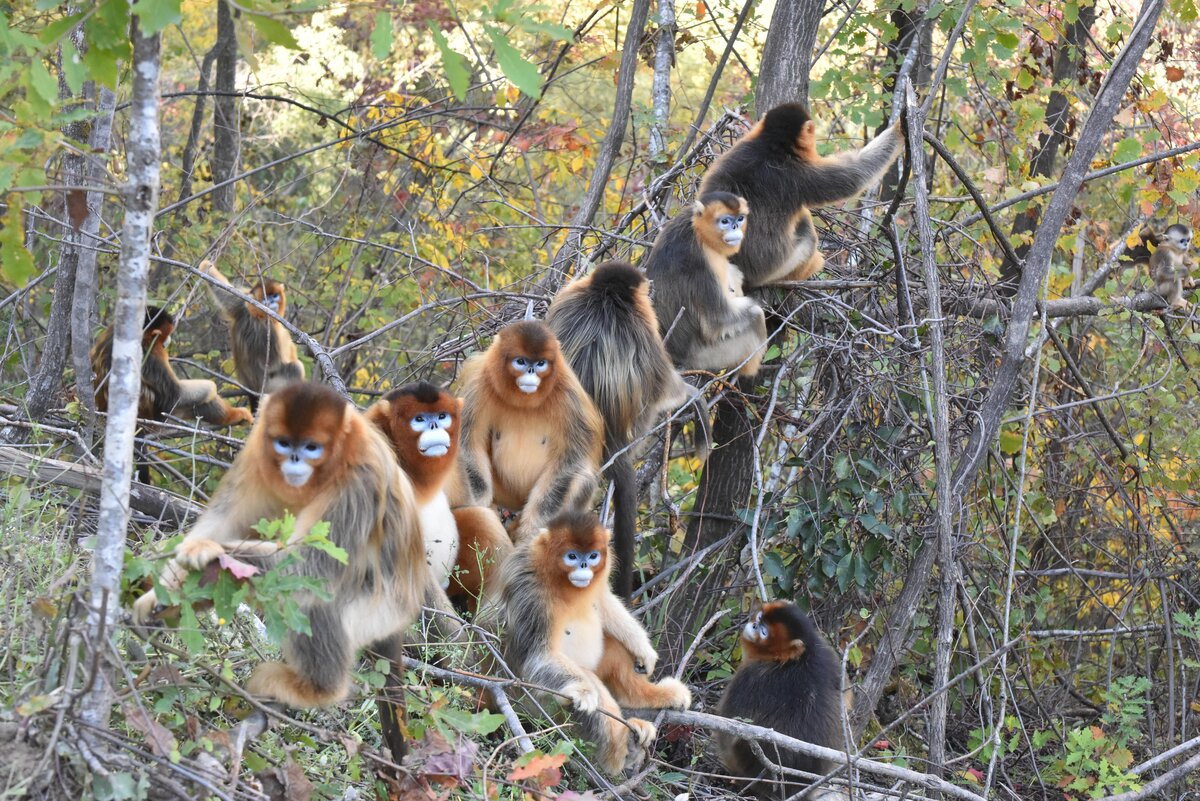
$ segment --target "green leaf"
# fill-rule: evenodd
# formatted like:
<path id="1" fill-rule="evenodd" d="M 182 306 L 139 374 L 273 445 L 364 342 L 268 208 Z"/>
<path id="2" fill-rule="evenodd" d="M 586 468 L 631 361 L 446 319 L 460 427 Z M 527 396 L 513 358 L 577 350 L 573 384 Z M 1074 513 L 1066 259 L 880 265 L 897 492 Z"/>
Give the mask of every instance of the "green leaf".
<path id="1" fill-rule="evenodd" d="M 431 22 L 428 25 L 441 55 L 443 67 L 452 91 L 457 99 L 465 101 L 470 75 L 466 59 L 456 51 L 451 48 L 443 33 Z"/>
<path id="2" fill-rule="evenodd" d="M 503 73 L 519 90 L 533 98 L 539 98 L 541 93 L 540 76 L 537 66 L 526 60 L 508 41 L 501 31 L 491 26 L 484 26 L 495 51 L 497 61 Z"/>
<path id="3" fill-rule="evenodd" d="M 132 6 L 132 13 L 138 17 L 140 30 L 143 36 L 151 36 L 174 24 L 181 22 L 181 0 L 139 0 Z"/>
<path id="4" fill-rule="evenodd" d="M 291 49 L 302 49 L 288 27 L 277 19 L 257 14 L 247 14 L 248 18 L 254 25 L 258 32 L 267 42 Z"/>
<path id="5" fill-rule="evenodd" d="M 30 68 L 30 83 L 39 96 L 48 104 L 52 105 L 58 100 L 58 86 L 56 81 L 40 58 L 35 58 L 32 62 Z"/>
<path id="6" fill-rule="evenodd" d="M 372 52 L 377 59 L 382 60 L 386 58 L 390 52 L 393 41 L 393 32 L 391 14 L 381 11 L 376 14 L 375 23 L 371 36 Z"/>
<path id="7" fill-rule="evenodd" d="M 39 41 L 44 45 L 48 45 L 54 43 L 61 37 L 72 29 L 82 17 L 84 13 L 80 12 L 49 23 L 38 37 Z"/>
<path id="8" fill-rule="evenodd" d="M 570 41 L 575 33 L 569 28 L 557 24 L 542 22 L 524 17 L 520 17 L 513 21 L 521 30 L 534 35 L 545 35 L 557 41 Z"/>
<path id="9" fill-rule="evenodd" d="M 97 47 L 90 47 L 82 56 L 83 64 L 88 75 L 99 84 L 115 89 L 118 75 L 118 61 L 128 56 L 128 52 L 122 53 L 115 50 L 107 50 Z"/>
<path id="10" fill-rule="evenodd" d="M 1142 155 L 1142 144 L 1140 140 L 1131 136 L 1121 140 L 1115 148 L 1113 157 L 1116 162 L 1120 163 L 1130 161 L 1139 157 Z"/>
<path id="11" fill-rule="evenodd" d="M 63 76 L 72 94 L 78 96 L 82 89 L 87 76 L 83 59 L 72 42 L 68 41 L 63 45 L 62 62 Z"/>
<path id="12" fill-rule="evenodd" d="M 14 195 L 9 197 L 8 209 L 0 220 L 3 226 L 0 230 L 0 274 L 9 282 L 18 287 L 24 286 L 37 272 L 32 255 L 24 247 L 21 209 L 23 204 L 19 197 Z"/>

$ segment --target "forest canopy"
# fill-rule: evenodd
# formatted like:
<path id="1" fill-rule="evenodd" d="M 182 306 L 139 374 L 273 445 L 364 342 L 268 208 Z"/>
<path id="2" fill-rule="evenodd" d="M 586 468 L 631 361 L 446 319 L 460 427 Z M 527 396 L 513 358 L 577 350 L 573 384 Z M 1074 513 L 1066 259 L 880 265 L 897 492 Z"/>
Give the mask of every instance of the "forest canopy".
<path id="1" fill-rule="evenodd" d="M 1200 224 L 1200 49 L 1194 0 L 1116 2 L 728 0 L 335 3 L 274 0 L 17 0 L 0 4 L 0 544 L 0 787 L 7 798 L 743 798 L 717 754 L 719 736 L 745 737 L 793 798 L 814 780 L 785 767 L 803 752 L 834 766 L 807 798 L 1178 799 L 1200 790 L 1200 512 L 1200 380 L 1193 233 Z M 806 104 L 822 164 L 840 164 L 891 129 L 904 141 L 895 164 L 850 200 L 810 204 L 824 269 L 805 280 L 724 281 L 721 292 L 762 307 L 768 335 L 760 370 L 680 368 L 690 396 L 602 460 L 606 469 L 586 509 L 612 528 L 625 501 L 613 467 L 632 458 L 637 537 L 629 608 L 658 653 L 653 675 L 687 685 L 691 709 L 641 711 L 658 729 L 643 766 L 615 777 L 585 735 L 536 707 L 536 687 L 502 658 L 496 635 L 467 609 L 428 608 L 408 631 L 402 659 L 368 651 L 355 660 L 347 700 L 315 710 L 268 704 L 245 689 L 253 669 L 311 626 L 304 607 L 328 588 L 295 580 L 296 562 L 261 570 L 230 557 L 172 588 L 174 611 L 147 627 L 129 613 L 203 514 L 246 445 L 259 394 L 238 365 L 227 318 L 241 308 L 282 337 L 284 359 L 360 411 L 418 380 L 464 393 L 464 364 L 514 321 L 543 319 L 556 293 L 614 259 L 642 268 L 670 219 L 691 214 L 712 165 L 783 103 Z M 845 693 L 831 752 L 714 712 L 739 664 L 754 657 L 743 628 L 768 600 L 794 600 L 834 651 Z M 147 415 L 144 364 L 167 365 L 185 398 Z M 281 516 L 234 535 L 287 541 L 298 516 Z M 316 528 L 303 543 L 337 559 L 337 535 Z M 286 288 L 286 303 L 269 304 L 271 281 Z"/>

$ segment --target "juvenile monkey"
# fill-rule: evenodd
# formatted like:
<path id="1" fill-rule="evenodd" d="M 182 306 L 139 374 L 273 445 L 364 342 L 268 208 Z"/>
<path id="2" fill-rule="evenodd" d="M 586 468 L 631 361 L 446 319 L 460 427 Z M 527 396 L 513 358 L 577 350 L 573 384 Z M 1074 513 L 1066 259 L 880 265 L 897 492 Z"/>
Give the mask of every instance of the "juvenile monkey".
<path id="1" fill-rule="evenodd" d="M 465 507 L 451 510 L 445 489 L 457 463 L 459 441 L 461 401 L 433 384 L 422 382 L 394 389 L 367 410 L 366 415 L 389 439 L 401 466 L 413 483 L 427 558 L 435 579 L 448 589 L 449 596 L 473 610 L 484 589 L 494 584 L 492 576 L 512 549 L 512 542 L 495 512 L 487 507 Z"/>
<path id="2" fill-rule="evenodd" d="M 465 481 L 459 482 L 459 497 L 450 497 L 455 505 L 486 506 L 494 502 L 521 513 L 514 539 L 519 543 L 533 535 L 561 512 L 589 507 L 597 486 L 603 434 L 603 421 L 566 360 L 552 331 L 539 321 L 521 321 L 503 328 L 486 351 L 471 358 L 463 368 L 463 409 L 460 460 Z"/>
<path id="3" fill-rule="evenodd" d="M 714 192 L 729 192 L 745 199 L 750 209 L 743 246 L 732 259 L 744 275 L 747 289 L 786 280 L 803 280 L 818 272 L 824 263 L 810 209 L 854 197 L 875 183 L 898 157 L 903 138 L 898 122 L 859 150 L 822 158 L 816 151 L 815 125 L 803 103 L 787 103 L 772 108 L 752 129 L 710 166 L 703 179 L 699 193 L 702 198 Z"/>
<path id="4" fill-rule="evenodd" d="M 584 737 L 597 745 L 597 758 L 602 767 L 613 775 L 640 765 L 657 731 L 651 722 L 635 718 L 623 719 L 619 704 L 637 708 L 688 708 L 692 693 L 679 681 L 669 677 L 652 684 L 647 678 L 657 663 L 657 654 L 644 629 L 608 587 L 610 560 L 608 535 L 593 514 L 574 513 L 557 519 L 530 540 L 521 544 L 503 568 L 500 608 L 504 628 L 501 643 L 506 660 L 521 679 L 565 695 L 573 707 L 571 719 L 580 726 Z"/>
<path id="5" fill-rule="evenodd" d="M 146 309 L 143 331 L 142 380 L 138 406 L 138 418 L 160 421 L 169 413 L 188 419 L 199 418 L 213 425 L 231 425 L 253 422 L 253 416 L 249 410 L 231 406 L 218 395 L 214 381 L 199 379 L 179 379 L 170 365 L 167 349 L 175 324 L 173 317 L 162 308 L 151 306 Z M 110 325 L 99 336 L 93 346 L 90 357 L 95 379 L 95 401 L 98 411 L 106 412 L 108 408 L 108 381 L 111 368 L 114 328 Z"/>
<path id="6" fill-rule="evenodd" d="M 323 579 L 331 600 L 306 597 L 301 604 L 311 626 L 311 635 L 291 632 L 282 646 L 284 662 L 264 662 L 256 668 L 246 686 L 249 691 L 299 708 L 337 704 L 348 693 L 352 661 L 358 648 L 378 642 L 383 653 L 395 652 L 395 640 L 416 617 L 426 596 L 441 594 L 427 566 L 413 491 L 384 436 L 338 393 L 319 384 L 296 382 L 264 398 L 257 421 L 207 509 L 177 548 L 157 583 L 178 588 L 187 570 L 199 570 L 226 553 L 268 567 L 281 557 L 280 543 L 253 538 L 252 525 L 291 513 L 296 516 L 292 539 L 281 547 L 296 547 L 318 521 L 328 522 L 330 539 L 347 553 L 345 565 L 320 549 L 306 548 L 294 570 L 301 575 Z M 133 612 L 137 621 L 146 621 L 157 606 L 154 590 L 137 599 Z"/>
<path id="7" fill-rule="evenodd" d="M 676 216 L 662 228 L 644 264 L 646 275 L 654 282 L 654 309 L 672 359 L 680 368 L 719 371 L 739 367 L 740 375 L 753 376 L 758 372 L 768 337 L 763 309 L 755 301 L 742 295 L 743 273 L 729 261 L 741 248 L 748 217 L 753 216 L 744 199 L 727 192 L 713 192 L 701 196 L 688 211 Z"/>
<path id="8" fill-rule="evenodd" d="M 742 718 L 791 737 L 834 749 L 840 742 L 840 727 L 842 668 L 836 654 L 808 617 L 792 602 L 778 601 L 764 604 L 744 626 L 741 636 L 743 659 L 716 708 L 723 717 Z M 765 769 L 746 741 L 718 731 L 717 740 L 720 761 L 732 774 L 751 779 Z M 768 748 L 765 752 L 775 763 L 787 768 L 818 774 L 828 773 L 832 766 L 825 760 L 790 752 L 773 752 Z M 785 798 L 795 792 L 796 787 L 784 788 L 769 776 L 745 786 L 761 798 Z"/>
<path id="9" fill-rule="evenodd" d="M 546 315 L 546 323 L 557 337 L 564 355 L 604 421 L 604 460 L 615 459 L 608 472 L 614 486 L 616 571 L 614 583 L 617 593 L 627 598 L 633 593 L 634 543 L 638 502 L 632 455 L 626 448 L 648 430 L 664 412 L 671 411 L 692 397 L 693 392 L 675 371 L 663 344 L 649 296 L 650 284 L 639 270 L 628 264 L 614 261 L 599 265 L 590 275 L 572 281 L 556 295 Z"/>
<path id="10" fill-rule="evenodd" d="M 273 391 L 292 381 L 305 379 L 305 368 L 299 360 L 294 342 L 284 326 L 254 306 L 227 292 L 223 292 L 208 283 L 210 294 L 229 324 L 235 368 L 239 382 L 252 392 L 250 405 L 256 409 L 259 394 Z M 242 290 L 281 317 L 286 313 L 286 293 L 283 285 L 275 280 L 264 279 L 251 288 Z M 227 287 L 232 285 L 210 260 L 205 260 L 198 268 Z"/>
<path id="11" fill-rule="evenodd" d="M 1192 233 L 1189 227 L 1183 224 L 1177 223 L 1166 228 L 1162 234 L 1157 236 L 1156 246 L 1149 258 L 1149 268 L 1155 284 L 1156 292 L 1174 309 L 1186 308 L 1187 303 L 1183 296 L 1183 280 L 1189 276 L 1193 264 L 1190 255 Z"/>

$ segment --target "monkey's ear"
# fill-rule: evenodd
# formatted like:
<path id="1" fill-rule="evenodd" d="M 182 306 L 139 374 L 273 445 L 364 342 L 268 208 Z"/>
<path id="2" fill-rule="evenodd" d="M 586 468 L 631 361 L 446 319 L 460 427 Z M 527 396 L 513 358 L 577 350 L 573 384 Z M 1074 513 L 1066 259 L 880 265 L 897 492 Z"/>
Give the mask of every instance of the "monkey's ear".
<path id="1" fill-rule="evenodd" d="M 456 399 L 457 411 L 461 414 L 464 404 L 464 398 L 460 397 Z"/>
<path id="2" fill-rule="evenodd" d="M 804 641 L 801 639 L 794 639 L 789 644 L 790 649 L 792 650 L 794 654 L 793 658 L 800 656 L 805 652 L 806 648 Z"/>
<path id="3" fill-rule="evenodd" d="M 705 208 L 703 203 L 698 200 L 693 202 L 691 209 L 693 216 L 698 216 L 703 214 Z"/>
<path id="4" fill-rule="evenodd" d="M 365 415 L 368 420 L 374 424 L 382 428 L 391 413 L 391 406 L 389 401 L 382 399 L 371 405 L 366 411 Z"/>
<path id="5" fill-rule="evenodd" d="M 344 411 L 342 425 L 343 432 L 349 434 L 353 428 L 355 417 L 355 410 L 354 405 L 350 402 L 346 400 Z"/>

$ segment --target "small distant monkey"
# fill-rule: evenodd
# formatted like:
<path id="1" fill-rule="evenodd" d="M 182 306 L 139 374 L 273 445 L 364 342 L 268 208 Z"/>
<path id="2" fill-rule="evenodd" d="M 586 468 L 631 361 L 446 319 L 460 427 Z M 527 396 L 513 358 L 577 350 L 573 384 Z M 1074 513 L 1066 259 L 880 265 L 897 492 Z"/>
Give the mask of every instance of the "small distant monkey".
<path id="1" fill-rule="evenodd" d="M 764 313 L 758 303 L 742 294 L 743 273 L 729 261 L 740 249 L 748 217 L 753 216 L 744 199 L 727 192 L 713 192 L 702 196 L 689 210 L 673 218 L 661 230 L 643 266 L 653 283 L 654 308 L 672 360 L 681 368 L 718 371 L 739 367 L 739 374 L 750 376 L 757 374 L 768 339 Z"/>
<path id="2" fill-rule="evenodd" d="M 366 417 L 384 432 L 391 443 L 401 466 L 413 484 L 428 561 L 435 579 L 448 589 L 448 595 L 473 611 L 483 591 L 494 584 L 492 577 L 512 549 L 512 542 L 495 512 L 487 507 L 465 507 L 451 510 L 445 490 L 457 463 L 459 441 L 461 401 L 433 384 L 422 382 L 393 389 L 367 410 Z"/>
<path id="3" fill-rule="evenodd" d="M 748 289 L 788 280 L 804 280 L 820 271 L 824 263 L 810 209 L 854 197 L 875 183 L 898 157 L 903 140 L 900 124 L 893 125 L 861 149 L 821 158 L 816 151 L 815 125 L 803 103 L 787 103 L 772 108 L 752 129 L 710 166 L 704 176 L 699 192 L 701 199 L 713 192 L 728 192 L 746 199 L 751 212 L 747 222 L 744 244 L 731 261 L 741 269 Z"/>
<path id="4" fill-rule="evenodd" d="M 330 601 L 307 595 L 300 604 L 309 621 L 312 635 L 291 632 L 282 646 L 284 661 L 260 663 L 247 684 L 248 691 L 300 708 L 339 703 L 349 691 L 352 662 L 357 649 L 376 642 L 381 653 L 397 653 L 403 632 L 418 614 L 426 597 L 443 597 L 426 563 L 416 504 L 411 486 L 383 435 L 348 402 L 327 386 L 297 381 L 263 398 L 257 422 L 203 515 L 182 541 L 157 582 L 163 587 L 179 587 L 187 570 L 199 570 L 226 553 L 266 567 L 280 558 L 280 543 L 252 538 L 252 527 L 263 519 L 277 519 L 289 512 L 296 516 L 291 543 L 300 542 L 320 520 L 329 523 L 329 539 L 346 552 L 345 565 L 320 549 L 306 549 L 294 570 L 301 575 L 324 580 Z M 133 608 L 135 620 L 146 621 L 153 615 L 157 599 L 153 590 L 139 598 Z"/>
<path id="5" fill-rule="evenodd" d="M 502 649 L 506 660 L 522 680 L 554 690 L 568 699 L 573 707 L 571 719 L 580 726 L 584 738 L 596 744 L 598 762 L 612 775 L 639 767 L 657 731 L 651 722 L 635 718 L 623 719 L 619 704 L 635 708 L 688 708 L 692 693 L 679 681 L 669 677 L 652 684 L 647 678 L 657 663 L 657 654 L 645 630 L 609 588 L 609 537 L 594 515 L 577 513 L 556 519 L 529 541 L 522 543 L 504 566 L 500 607 L 503 628 Z"/>
<path id="6" fill-rule="evenodd" d="M 1187 225 L 1176 223 L 1166 228 L 1162 234 L 1156 236 L 1156 246 L 1149 258 L 1149 269 L 1155 284 L 1156 292 L 1174 309 L 1184 308 L 1188 305 L 1183 296 L 1183 281 L 1188 277 L 1193 266 L 1190 251 L 1192 240 L 1192 232 Z"/>
<path id="7" fill-rule="evenodd" d="M 203 379 L 179 379 L 170 365 L 167 348 L 176 324 L 173 317 L 162 308 L 151 306 L 146 309 L 143 331 L 142 383 L 138 406 L 138 418 L 160 422 L 168 413 L 187 419 L 199 418 L 213 425 L 231 425 L 253 422 L 253 416 L 249 410 L 231 406 L 218 395 L 215 382 Z M 98 337 L 91 351 L 91 365 L 96 379 L 95 398 L 97 409 L 105 413 L 108 408 L 108 382 L 111 366 L 114 329 L 110 324 Z"/>
<path id="8" fill-rule="evenodd" d="M 604 422 L 604 459 L 611 459 L 618 454 L 608 472 L 614 486 L 616 567 L 614 583 L 618 594 L 628 599 L 633 590 L 634 544 L 638 501 L 631 453 L 625 448 L 648 431 L 663 413 L 673 411 L 695 393 L 676 372 L 662 342 L 649 296 L 650 285 L 641 272 L 629 264 L 614 261 L 601 264 L 590 274 L 571 282 L 558 293 L 549 307 L 545 322 L 558 338 L 561 349 Z"/>
<path id="9" fill-rule="evenodd" d="M 208 284 L 209 291 L 229 324 L 235 367 L 239 382 L 252 392 L 250 405 L 256 409 L 259 394 L 274 391 L 290 382 L 305 379 L 305 368 L 299 360 L 294 342 L 283 325 L 254 306 L 231 294 Z M 283 318 L 286 311 L 286 294 L 283 284 L 270 279 L 264 279 L 250 289 L 242 290 Z M 232 285 L 210 260 L 205 260 L 198 268 L 227 287 Z"/>
<path id="10" fill-rule="evenodd" d="M 744 626 L 741 636 L 743 660 L 718 703 L 717 713 L 725 717 L 740 718 L 800 740 L 832 748 L 839 747 L 843 671 L 838 657 L 808 617 L 792 602 L 778 601 L 764 604 Z M 748 779 L 758 776 L 765 768 L 746 741 L 718 731 L 717 744 L 721 763 L 734 775 Z M 832 766 L 825 760 L 791 752 L 766 752 L 782 767 L 821 775 L 829 772 Z M 794 785 L 781 793 L 780 783 L 771 781 L 770 774 L 745 786 L 761 798 L 784 798 L 796 791 Z M 797 780 L 787 777 L 789 784 Z"/>
<path id="11" fill-rule="evenodd" d="M 590 507 L 597 486 L 604 425 L 592 402 L 566 360 L 552 331 L 539 321 L 521 321 L 503 328 L 486 351 L 471 358 L 463 368 L 463 410 L 460 461 L 465 480 L 456 487 L 463 497 L 451 496 L 454 505 L 499 505 L 521 513 L 514 537 L 518 543 L 532 536 L 562 512 Z"/>

